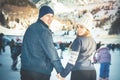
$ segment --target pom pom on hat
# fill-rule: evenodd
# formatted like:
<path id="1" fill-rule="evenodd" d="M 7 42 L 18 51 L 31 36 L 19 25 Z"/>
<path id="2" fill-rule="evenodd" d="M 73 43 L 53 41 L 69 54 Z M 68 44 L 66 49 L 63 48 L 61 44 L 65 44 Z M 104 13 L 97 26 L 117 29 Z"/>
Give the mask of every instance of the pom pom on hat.
<path id="1" fill-rule="evenodd" d="M 91 31 L 93 23 L 93 15 L 89 12 L 88 12 L 84 14 L 80 19 L 78 23 L 84 27 L 85 27 L 89 30 Z"/>
<path id="2" fill-rule="evenodd" d="M 48 6 L 42 6 L 39 11 L 39 18 L 40 18 L 49 13 L 53 14 L 54 16 L 54 11 Z"/>

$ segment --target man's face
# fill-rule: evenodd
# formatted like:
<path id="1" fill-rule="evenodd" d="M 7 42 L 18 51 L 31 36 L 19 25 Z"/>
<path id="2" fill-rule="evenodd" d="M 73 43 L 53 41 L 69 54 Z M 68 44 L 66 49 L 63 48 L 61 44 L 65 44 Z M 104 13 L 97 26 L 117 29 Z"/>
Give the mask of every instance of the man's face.
<path id="1" fill-rule="evenodd" d="M 54 15 L 50 13 L 49 13 L 45 15 L 40 19 L 49 26 L 52 22 L 53 20 Z"/>

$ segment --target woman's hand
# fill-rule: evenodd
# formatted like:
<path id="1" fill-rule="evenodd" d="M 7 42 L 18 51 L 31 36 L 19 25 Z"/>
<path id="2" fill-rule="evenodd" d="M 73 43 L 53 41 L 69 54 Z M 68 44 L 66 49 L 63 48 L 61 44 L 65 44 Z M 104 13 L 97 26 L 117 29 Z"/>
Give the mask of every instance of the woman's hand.
<path id="1" fill-rule="evenodd" d="M 60 76 L 62 75 L 58 74 L 56 75 L 59 80 L 64 80 L 66 79 Z"/>

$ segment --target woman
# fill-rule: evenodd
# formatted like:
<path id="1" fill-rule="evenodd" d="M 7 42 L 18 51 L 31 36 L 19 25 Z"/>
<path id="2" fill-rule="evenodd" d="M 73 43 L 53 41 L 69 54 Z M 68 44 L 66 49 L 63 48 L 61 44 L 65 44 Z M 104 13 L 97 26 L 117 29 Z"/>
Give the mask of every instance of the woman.
<path id="1" fill-rule="evenodd" d="M 88 24 L 90 23 L 86 24 L 81 23 L 77 25 L 77 36 L 75 40 L 73 42 L 70 48 L 71 48 L 71 54 L 70 59 L 69 59 L 67 64 L 64 70 L 59 74 L 57 76 L 60 80 L 64 80 L 65 78 L 70 72 L 71 70 L 71 80 L 96 80 L 96 73 L 94 65 L 91 62 L 91 58 L 93 53 L 96 49 L 96 44 L 95 40 L 91 37 L 90 32 L 89 28 L 88 30 Z M 84 14 L 87 15 L 89 14 Z M 87 18 L 89 17 L 88 15 Z"/>

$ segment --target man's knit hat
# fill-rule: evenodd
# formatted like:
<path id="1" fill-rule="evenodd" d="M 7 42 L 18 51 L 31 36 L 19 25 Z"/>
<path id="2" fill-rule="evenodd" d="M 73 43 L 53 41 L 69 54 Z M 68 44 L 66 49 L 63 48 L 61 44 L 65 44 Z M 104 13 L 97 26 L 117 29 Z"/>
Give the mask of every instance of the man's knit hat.
<path id="1" fill-rule="evenodd" d="M 53 9 L 48 6 L 42 6 L 39 11 L 39 18 L 40 18 L 49 13 L 53 14 L 54 16 L 54 11 L 52 10 Z"/>
<path id="2" fill-rule="evenodd" d="M 93 15 L 89 12 L 88 12 L 84 14 L 80 19 L 78 23 L 78 24 L 82 25 L 82 26 L 87 28 L 87 29 L 91 31 L 92 30 L 93 22 Z"/>

